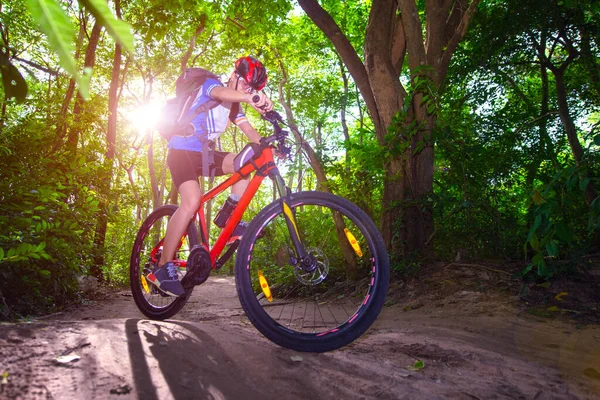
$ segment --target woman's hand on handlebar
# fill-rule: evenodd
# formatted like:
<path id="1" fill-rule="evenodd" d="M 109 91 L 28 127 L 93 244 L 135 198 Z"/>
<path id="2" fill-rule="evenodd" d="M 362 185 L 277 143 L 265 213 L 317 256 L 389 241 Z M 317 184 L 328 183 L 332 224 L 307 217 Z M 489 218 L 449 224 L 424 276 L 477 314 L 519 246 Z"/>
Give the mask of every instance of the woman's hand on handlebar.
<path id="1" fill-rule="evenodd" d="M 274 153 L 275 156 L 280 159 L 287 159 L 291 151 L 290 147 L 286 146 L 285 141 L 286 136 L 287 138 L 287 133 L 283 131 L 283 135 L 273 135 L 266 137 L 261 137 L 259 143 L 262 148 L 271 147 L 275 150 Z"/>
<path id="2" fill-rule="evenodd" d="M 273 104 L 271 100 L 262 92 L 258 93 L 252 93 L 248 95 L 250 101 L 246 101 L 260 113 L 263 114 L 267 112 L 272 110 Z"/>

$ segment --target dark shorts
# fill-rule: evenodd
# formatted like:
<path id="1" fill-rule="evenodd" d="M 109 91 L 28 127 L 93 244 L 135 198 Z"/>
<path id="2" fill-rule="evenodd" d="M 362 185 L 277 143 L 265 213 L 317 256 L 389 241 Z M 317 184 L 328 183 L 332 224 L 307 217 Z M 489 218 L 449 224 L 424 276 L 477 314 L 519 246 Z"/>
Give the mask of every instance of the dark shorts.
<path id="1" fill-rule="evenodd" d="M 208 176 L 209 172 L 202 171 L 202 153 L 194 151 L 169 149 L 167 159 L 167 164 L 171 173 L 172 180 L 177 188 L 184 182 L 192 180 L 197 181 L 199 176 Z M 224 158 L 230 153 L 227 152 L 213 151 L 214 155 L 214 175 L 217 176 L 227 175 L 223 171 L 222 167 Z"/>

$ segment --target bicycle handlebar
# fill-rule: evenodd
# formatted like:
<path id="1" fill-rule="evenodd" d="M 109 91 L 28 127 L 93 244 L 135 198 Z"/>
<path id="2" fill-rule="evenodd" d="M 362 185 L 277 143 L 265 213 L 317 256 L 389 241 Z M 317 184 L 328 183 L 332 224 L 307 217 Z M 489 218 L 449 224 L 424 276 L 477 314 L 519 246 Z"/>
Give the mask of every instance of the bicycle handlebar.
<path id="1" fill-rule="evenodd" d="M 285 140 L 288 136 L 289 133 L 281 128 L 280 123 L 285 124 L 282 117 L 277 111 L 271 110 L 262 115 L 262 118 L 272 124 L 274 129 L 274 134 L 268 137 L 264 137 L 261 142 L 264 146 L 268 146 L 275 142 L 279 142 L 275 146 L 278 152 L 283 155 L 289 158 L 291 151 L 291 147 L 285 144 Z"/>

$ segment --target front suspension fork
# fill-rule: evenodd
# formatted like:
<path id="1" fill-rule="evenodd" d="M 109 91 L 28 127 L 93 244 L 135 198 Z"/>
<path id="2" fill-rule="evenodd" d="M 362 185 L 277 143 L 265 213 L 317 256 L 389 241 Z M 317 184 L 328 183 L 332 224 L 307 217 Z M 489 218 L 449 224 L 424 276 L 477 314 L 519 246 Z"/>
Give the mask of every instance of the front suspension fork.
<path id="1" fill-rule="evenodd" d="M 295 250 L 297 260 L 304 260 L 307 254 L 301 239 L 298 228 L 295 216 L 295 211 L 291 209 L 288 203 L 288 198 L 291 193 L 289 189 L 286 185 L 278 170 L 275 168 L 269 172 L 269 176 L 272 180 L 279 194 L 279 199 L 283 212 L 283 213 L 289 233 L 292 244 Z"/>

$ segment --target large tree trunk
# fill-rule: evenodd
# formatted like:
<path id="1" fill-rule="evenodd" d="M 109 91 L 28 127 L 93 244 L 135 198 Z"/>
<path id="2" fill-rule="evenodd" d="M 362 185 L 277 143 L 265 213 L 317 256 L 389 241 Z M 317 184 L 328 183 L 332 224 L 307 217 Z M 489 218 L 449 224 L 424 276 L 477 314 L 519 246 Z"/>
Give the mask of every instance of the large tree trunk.
<path id="1" fill-rule="evenodd" d="M 421 25 L 420 14 L 415 0 L 379 0 L 372 3 L 364 44 L 364 64 L 344 34 L 329 14 L 314 0 L 299 0 L 299 5 L 332 42 L 353 78 L 364 99 L 375 127 L 375 134 L 379 142 L 391 155 L 388 160 L 381 160 L 386 169 L 383 200 L 382 233 L 388 248 L 398 254 L 408 255 L 417 252 L 427 255 L 432 255 L 433 216 L 429 199 L 433 184 L 434 149 L 428 138 L 436 123 L 435 113 L 428 113 L 426 104 L 422 104 L 423 89 L 413 82 L 412 99 L 407 99 L 407 92 L 400 82 L 399 76 L 407 54 L 411 77 L 422 76 L 430 82 L 430 97 L 437 98 L 453 54 L 466 32 L 471 19 L 480 0 L 446 1 L 425 0 L 426 28 Z M 394 118 L 408 100 L 411 104 L 410 111 L 404 115 L 404 123 L 399 126 L 392 125 Z M 416 123 L 417 132 L 407 136 L 406 128 L 412 122 Z M 405 150 L 397 154 L 398 143 Z"/>
<path id="2" fill-rule="evenodd" d="M 90 274 L 100 280 L 103 280 L 104 276 L 102 269 L 105 263 L 105 242 L 107 230 L 109 205 L 108 198 L 113 177 L 117 124 L 118 90 L 120 83 L 121 58 L 122 54 L 121 46 L 116 44 L 113 60 L 113 67 L 111 81 L 109 89 L 108 110 L 107 143 L 107 149 L 104 168 L 102 170 L 104 176 L 101 181 L 99 211 L 94 239 L 95 257 Z M 121 18 L 120 7 L 120 0 L 116 0 L 115 5 L 117 17 Z"/>

